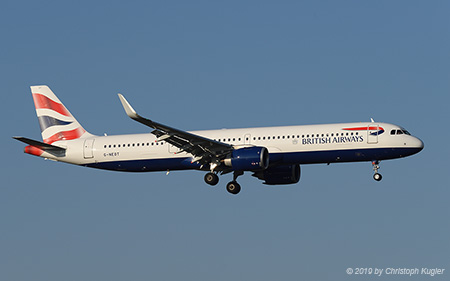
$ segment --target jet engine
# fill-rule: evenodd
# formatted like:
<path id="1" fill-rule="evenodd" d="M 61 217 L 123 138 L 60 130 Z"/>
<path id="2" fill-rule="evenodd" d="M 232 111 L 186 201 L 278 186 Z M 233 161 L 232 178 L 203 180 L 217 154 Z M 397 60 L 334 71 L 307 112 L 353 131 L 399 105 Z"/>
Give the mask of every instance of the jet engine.
<path id="1" fill-rule="evenodd" d="M 298 183 L 300 179 L 301 172 L 299 164 L 293 165 L 287 165 L 271 167 L 263 171 L 259 171 L 252 174 L 259 179 L 265 181 L 264 184 L 271 185 L 291 184 Z"/>
<path id="2" fill-rule="evenodd" d="M 267 148 L 254 146 L 252 147 L 246 147 L 233 150 L 231 154 L 224 160 L 224 164 L 229 167 L 233 167 L 233 170 L 242 171 L 249 171 L 262 170 L 266 169 L 269 165 L 269 154 Z"/>

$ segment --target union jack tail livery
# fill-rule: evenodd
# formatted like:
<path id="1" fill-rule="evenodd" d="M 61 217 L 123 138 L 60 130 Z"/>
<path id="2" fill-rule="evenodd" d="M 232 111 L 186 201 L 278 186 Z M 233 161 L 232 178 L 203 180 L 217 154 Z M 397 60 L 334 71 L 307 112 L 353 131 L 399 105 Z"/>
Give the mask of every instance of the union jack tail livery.
<path id="1" fill-rule="evenodd" d="M 71 140 L 91 136 L 80 124 L 55 95 L 48 86 L 31 86 L 31 89 L 36 111 L 40 126 L 43 142 L 47 144 L 51 144 L 57 141 L 66 140 Z"/>

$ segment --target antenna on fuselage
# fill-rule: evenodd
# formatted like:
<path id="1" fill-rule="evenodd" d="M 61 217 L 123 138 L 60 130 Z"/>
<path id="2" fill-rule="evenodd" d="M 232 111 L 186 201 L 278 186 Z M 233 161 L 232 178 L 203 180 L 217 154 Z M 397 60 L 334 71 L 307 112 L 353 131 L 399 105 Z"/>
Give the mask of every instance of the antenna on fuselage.
<path id="1" fill-rule="evenodd" d="M 375 122 L 373 118 L 370 118 L 372 123 L 374 123 Z"/>

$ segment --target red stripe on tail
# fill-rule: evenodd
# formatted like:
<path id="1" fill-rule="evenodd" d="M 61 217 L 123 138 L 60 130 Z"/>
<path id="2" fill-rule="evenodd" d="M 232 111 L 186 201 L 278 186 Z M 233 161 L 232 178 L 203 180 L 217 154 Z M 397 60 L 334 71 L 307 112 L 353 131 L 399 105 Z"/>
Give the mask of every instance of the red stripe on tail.
<path id="1" fill-rule="evenodd" d="M 62 140 L 71 140 L 79 138 L 86 132 L 83 128 L 79 127 L 79 128 L 69 131 L 67 131 L 59 132 L 44 140 L 44 143 L 51 144 L 54 142 Z"/>
<path id="2" fill-rule="evenodd" d="M 71 115 L 65 107 L 60 103 L 58 103 L 41 94 L 33 93 L 33 97 L 36 109 L 51 109 L 65 116 L 71 116 Z"/>

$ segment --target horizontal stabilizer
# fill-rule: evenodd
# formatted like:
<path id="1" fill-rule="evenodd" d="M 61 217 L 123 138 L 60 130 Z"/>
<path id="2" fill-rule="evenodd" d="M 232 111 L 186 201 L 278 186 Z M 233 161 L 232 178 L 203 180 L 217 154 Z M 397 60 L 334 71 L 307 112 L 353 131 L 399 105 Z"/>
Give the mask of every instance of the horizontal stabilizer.
<path id="1" fill-rule="evenodd" d="M 15 139 L 45 151 L 58 152 L 63 152 L 67 149 L 60 147 L 56 146 L 42 142 L 38 141 L 23 137 L 12 137 Z"/>

